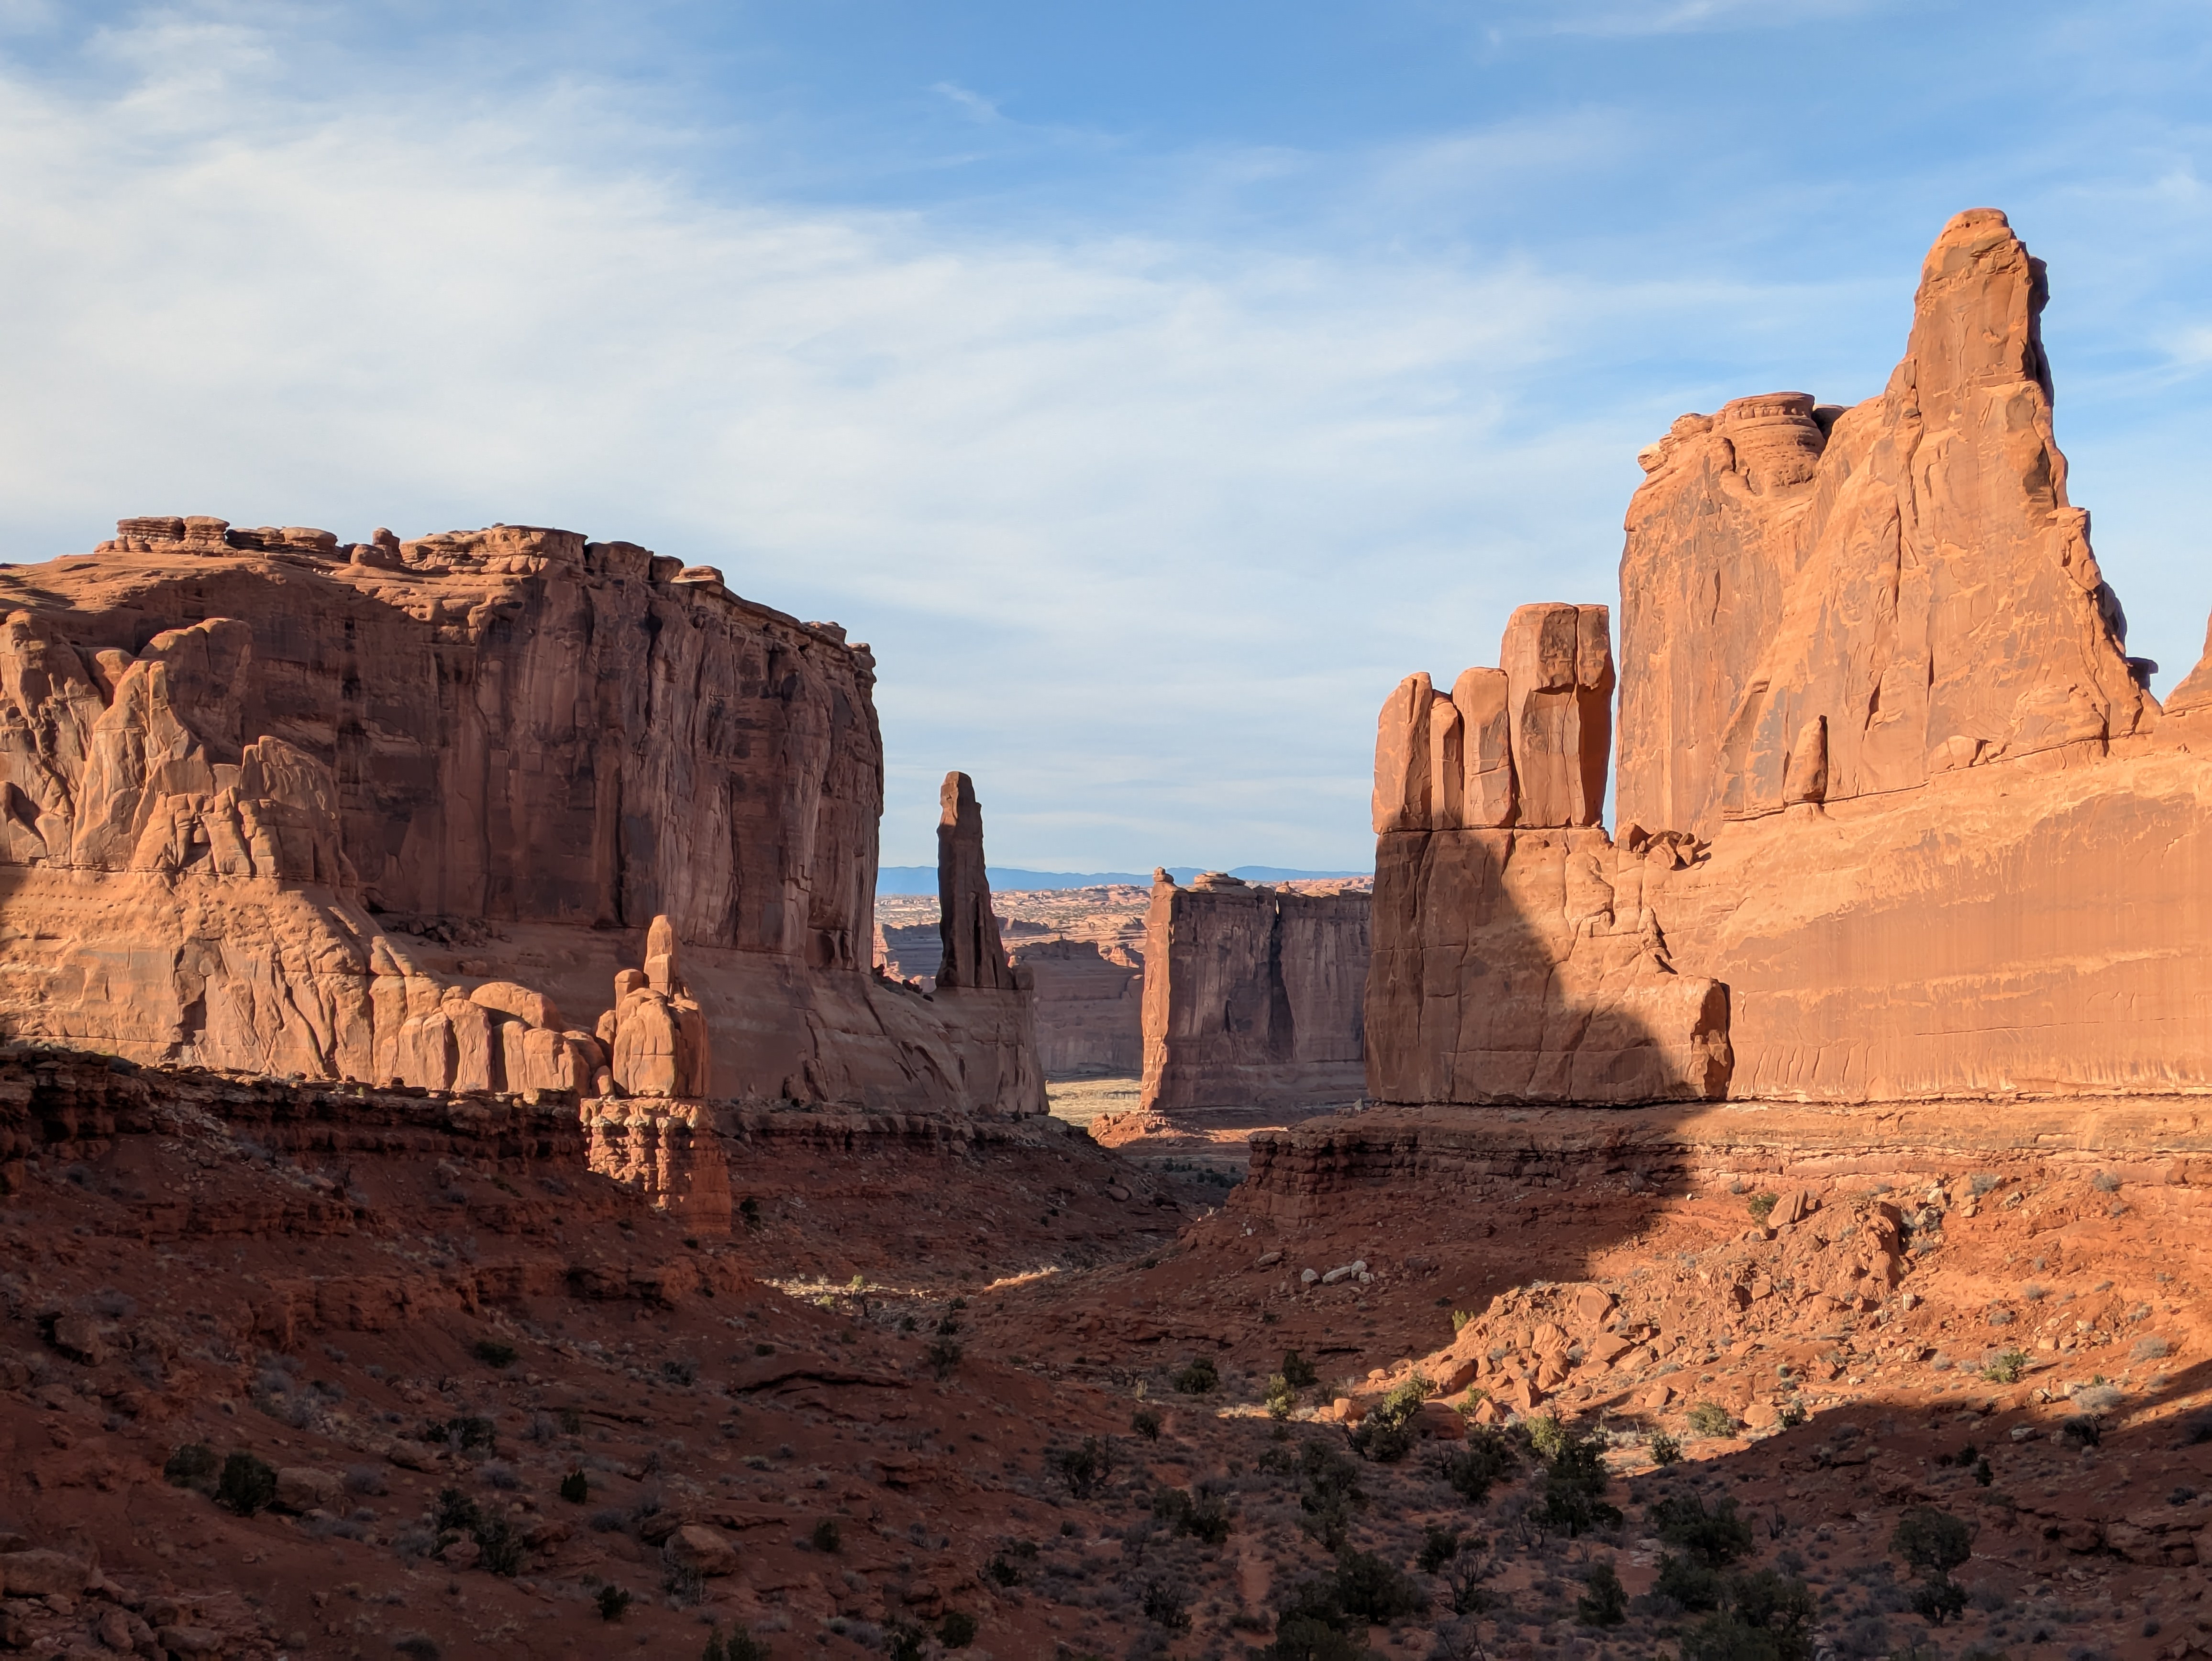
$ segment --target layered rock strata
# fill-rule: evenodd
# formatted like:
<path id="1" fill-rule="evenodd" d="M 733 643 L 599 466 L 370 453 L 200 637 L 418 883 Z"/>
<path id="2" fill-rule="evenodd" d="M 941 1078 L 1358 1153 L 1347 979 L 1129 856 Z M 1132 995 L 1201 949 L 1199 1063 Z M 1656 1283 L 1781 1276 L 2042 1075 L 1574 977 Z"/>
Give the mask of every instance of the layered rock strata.
<path id="1" fill-rule="evenodd" d="M 1040 1063 L 1048 1080 L 1139 1074 L 1144 1052 L 1143 1007 L 1144 969 L 1141 958 L 1120 946 L 1088 940 L 1054 939 L 1018 943 L 1011 953 L 1017 971 L 1028 976 L 1034 992 Z"/>
<path id="2" fill-rule="evenodd" d="M 1881 394 L 1844 411 L 1791 392 L 1733 401 L 1717 417 L 1686 416 L 1639 458 L 1649 475 L 1630 506 L 1623 558 L 1619 826 L 1555 854 L 1522 830 L 1456 831 L 1405 783 L 1419 700 L 1401 686 L 1378 736 L 1376 967 L 1369 1003 L 1371 1090 L 1389 1101 L 1633 1101 L 1731 1095 L 1837 1100 L 2202 1088 L 2212 1084 L 2212 959 L 2203 922 L 2212 901 L 2202 665 L 2161 711 L 2094 552 L 2051 429 L 2051 374 L 2039 332 L 2046 277 L 2000 213 L 1982 209 L 1954 218 L 1925 260 L 1907 352 Z"/>
<path id="3" fill-rule="evenodd" d="M 1369 970 L 1369 896 L 1363 892 L 1299 893 L 1209 873 L 1183 888 L 1157 871 L 1147 921 L 1143 995 L 1144 1037 L 1141 1107 L 1149 1112 L 1257 1106 L 1316 1106 L 1356 1100 L 1364 1081 L 1362 1012 Z"/>
<path id="4" fill-rule="evenodd" d="M 239 531 L 214 518 L 127 520 L 94 556 L 0 571 L 0 1032 L 156 1060 L 312 1079 L 401 1080 L 433 1088 L 582 1088 L 609 1062 L 585 1027 L 554 1027 L 476 998 L 484 983 L 513 983 L 590 1021 L 656 916 L 684 943 L 690 992 L 728 1070 L 719 1092 L 908 1107 L 1038 1107 L 1023 1001 L 1009 985 L 975 989 L 955 1010 L 890 989 L 869 973 L 882 763 L 867 648 L 737 597 L 714 570 L 564 532 L 519 526 L 346 545 L 320 531 Z M 510 1064 L 503 1026 L 526 1034 Z"/>

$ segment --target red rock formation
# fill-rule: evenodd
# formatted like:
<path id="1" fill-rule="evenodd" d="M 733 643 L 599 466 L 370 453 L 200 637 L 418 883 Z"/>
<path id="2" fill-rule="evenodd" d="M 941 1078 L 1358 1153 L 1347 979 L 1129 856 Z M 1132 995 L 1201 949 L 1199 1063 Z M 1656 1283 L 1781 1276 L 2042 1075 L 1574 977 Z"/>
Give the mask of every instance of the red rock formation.
<path id="1" fill-rule="evenodd" d="M 985 861 L 981 811 L 969 776 L 956 771 L 947 775 L 941 789 L 941 819 L 939 830 L 939 925 L 944 950 L 935 976 L 937 987 L 1012 990 L 1015 982 L 993 910 Z"/>
<path id="2" fill-rule="evenodd" d="M 1624 563 L 1620 834 L 1534 849 L 1528 832 L 1419 831 L 1410 805 L 1382 813 L 1369 1049 L 1373 1093 L 1390 1101 L 1631 1100 L 1735 1095 L 1863 1100 L 2015 1092 L 2142 1091 L 2212 1086 L 2212 956 L 2203 947 L 2212 834 L 2203 812 L 2212 740 L 2194 732 L 2212 672 L 2200 666 L 2162 714 L 2124 650 L 2121 610 L 2101 577 L 2051 427 L 2051 378 L 2038 330 L 2045 275 L 1999 214 L 1978 210 L 1947 225 L 1925 262 L 1907 353 L 1881 395 L 1840 413 L 1795 392 L 1734 401 L 1717 417 L 1686 417 L 1641 458 L 1649 475 L 1630 507 Z M 1378 744 L 1378 805 L 1407 770 L 1402 739 Z M 1565 623 L 1554 623 L 1546 684 L 1565 683 Z M 1384 723 L 1415 718 L 1403 687 Z"/>
<path id="3" fill-rule="evenodd" d="M 1012 954 L 1017 973 L 1026 975 L 1034 991 L 1039 1060 L 1046 1079 L 1137 1074 L 1142 1066 L 1144 1050 L 1143 1009 L 1144 969 L 1141 960 L 1122 948 L 1089 940 L 1053 939 L 1016 945 Z"/>
<path id="4" fill-rule="evenodd" d="M 1316 1105 L 1356 1099 L 1363 1082 L 1361 1013 L 1368 971 L 1369 896 L 1360 891 L 1319 894 L 1281 891 L 1218 873 L 1201 876 L 1187 890 L 1156 871 L 1145 951 L 1143 1110 L 1168 1112 L 1195 1108 Z"/>
<path id="5" fill-rule="evenodd" d="M 553 1029 L 471 998 L 482 981 L 514 982 L 579 1013 L 595 1013 L 656 915 L 684 942 L 690 988 L 728 1068 L 721 1092 L 893 1104 L 1042 1108 L 1020 998 L 981 989 L 956 1012 L 887 989 L 868 972 L 882 760 L 867 648 L 732 595 L 710 570 L 565 532 L 517 527 L 340 547 L 326 532 L 159 518 L 127 520 L 94 557 L 0 572 L 0 1031 L 125 1054 L 308 1078 L 404 1079 L 434 1087 L 570 1087 L 597 1070 L 587 1032 Z"/>

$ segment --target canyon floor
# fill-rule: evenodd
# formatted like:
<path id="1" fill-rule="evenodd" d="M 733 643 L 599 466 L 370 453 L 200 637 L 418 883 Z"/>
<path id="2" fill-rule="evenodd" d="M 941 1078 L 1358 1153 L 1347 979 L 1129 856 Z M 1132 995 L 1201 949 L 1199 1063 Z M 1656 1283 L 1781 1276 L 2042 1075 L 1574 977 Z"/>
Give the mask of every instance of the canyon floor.
<path id="1" fill-rule="evenodd" d="M 0 1644 L 37 1655 L 982 1657 L 1504 1656 L 1811 1655 L 2152 1658 L 2212 1653 L 2212 1323 L 2207 1323 L 2204 1125 L 2154 1105 L 1954 1108 L 1867 1135 L 1811 1110 L 1337 1116 L 1262 1135 L 1239 1185 L 1048 1120 L 951 1126 L 823 1112 L 755 1116 L 729 1147 L 738 1215 L 726 1238 L 700 1233 L 594 1171 L 574 1106 L 271 1085 L 17 1050 L 0 1055 L 0 1105 L 9 1112 L 0 1427 L 12 1451 L 0 1505 Z M 1971 1555 L 1920 1580 L 1893 1547 L 1901 1520 L 1930 1511 L 1957 1519 Z M 1316 1381 L 1265 1404 L 1292 1350 Z"/>

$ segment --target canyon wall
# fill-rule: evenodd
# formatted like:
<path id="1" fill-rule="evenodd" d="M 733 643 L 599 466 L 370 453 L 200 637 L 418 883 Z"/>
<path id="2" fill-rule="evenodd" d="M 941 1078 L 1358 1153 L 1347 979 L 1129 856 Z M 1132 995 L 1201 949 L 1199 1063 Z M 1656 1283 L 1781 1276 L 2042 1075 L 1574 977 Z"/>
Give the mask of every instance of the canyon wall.
<path id="1" fill-rule="evenodd" d="M 1144 964 L 1126 949 L 1087 940 L 1055 939 L 1018 943 L 1011 954 L 1017 970 L 1028 976 L 1034 991 L 1039 1062 L 1047 1079 L 1135 1075 L 1142 1068 L 1144 1050 L 1143 1009 Z"/>
<path id="2" fill-rule="evenodd" d="M 736 596 L 714 570 L 562 531 L 514 526 L 343 546 L 330 533 L 293 527 L 240 531 L 212 518 L 130 519 L 92 556 L 0 571 L 0 1032 L 157 1061 L 316 1079 L 383 1080 L 399 1026 L 495 980 L 528 987 L 586 1021 L 610 1003 L 617 970 L 644 959 L 647 925 L 666 916 L 716 1056 L 718 1094 L 902 1105 L 1041 1108 L 1021 1000 L 1010 988 L 973 989 L 956 1013 L 877 981 L 868 964 L 882 765 L 868 648 Z"/>
<path id="3" fill-rule="evenodd" d="M 1368 1006 L 1370 1094 L 1395 1102 L 1626 1101 L 1777 1097 L 1839 1101 L 2201 1088 L 2212 1084 L 2212 952 L 2206 949 L 2210 671 L 2201 665 L 2161 710 L 2090 545 L 2087 514 L 2069 502 L 2039 326 L 2046 277 L 2000 214 L 1983 209 L 1952 220 L 1924 262 L 1907 352 L 1881 394 L 1846 411 L 1791 392 L 1732 401 L 1717 417 L 1686 416 L 1638 458 L 1649 475 L 1630 506 L 1623 562 L 1617 833 L 1595 829 L 1555 759 L 1540 792 L 1514 776 L 1510 813 L 1498 781 L 1528 751 L 1510 731 L 1526 701 L 1515 666 L 1532 663 L 1553 709 L 1591 676 L 1566 647 L 1563 606 L 1544 644 L 1516 613 L 1498 671 L 1471 671 L 1449 701 L 1416 676 L 1386 703 L 1377 738 L 1376 965 Z M 1554 718 L 1550 756 L 1578 740 L 1584 774 L 1602 758 Z"/>
<path id="4" fill-rule="evenodd" d="M 1184 889 L 1156 871 L 1144 952 L 1142 1107 L 1164 1112 L 1206 1108 L 1323 1106 L 1357 1099 L 1364 1083 L 1362 1013 L 1369 970 L 1370 897 L 1363 892 L 1310 893 L 1280 890 L 1210 873 Z"/>

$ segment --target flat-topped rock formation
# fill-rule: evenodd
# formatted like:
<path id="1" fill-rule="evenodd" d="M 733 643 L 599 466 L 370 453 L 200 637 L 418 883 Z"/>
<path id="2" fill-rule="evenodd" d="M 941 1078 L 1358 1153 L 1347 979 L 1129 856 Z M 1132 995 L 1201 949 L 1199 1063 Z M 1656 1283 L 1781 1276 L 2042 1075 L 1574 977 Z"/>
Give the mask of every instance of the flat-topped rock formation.
<path id="1" fill-rule="evenodd" d="M 1143 1110 L 1167 1113 L 1192 1109 L 1325 1105 L 1356 1100 L 1364 1081 L 1362 1015 L 1368 971 L 1370 896 L 1352 882 L 1333 893 L 1287 891 L 1212 873 L 1183 888 L 1157 871 L 1148 916 L 1145 961 Z"/>
<path id="2" fill-rule="evenodd" d="M 1844 411 L 1792 392 L 1734 400 L 1716 417 L 1686 416 L 1639 458 L 1649 475 L 1630 506 L 1623 568 L 1617 831 L 1597 829 L 1594 689 L 1602 607 L 1516 612 L 1496 671 L 1470 670 L 1450 700 L 1413 677 L 1385 703 L 1376 744 L 1377 903 L 1369 1019 L 1370 1093 L 1391 1102 L 1629 1101 L 1783 1096 L 1854 1101 L 1977 1094 L 2197 1089 L 2212 1083 L 2212 958 L 2199 916 L 2212 901 L 2202 667 L 2161 710 L 2090 546 L 2087 514 L 2069 502 L 2039 326 L 2046 277 L 2000 214 L 1983 209 L 1952 220 L 1925 261 L 1906 353 L 1880 395 Z"/>
<path id="3" fill-rule="evenodd" d="M 405 1021 L 468 1004 L 483 982 L 512 983 L 575 1017 L 586 1038 L 620 970 L 646 959 L 647 925 L 665 916 L 715 1058 L 716 1093 L 908 1107 L 1042 1108 L 1021 998 L 1003 981 L 970 989 L 957 1012 L 878 981 L 869 970 L 882 759 L 868 648 L 732 594 L 714 570 L 568 532 L 518 526 L 345 545 L 317 530 L 234 530 L 215 518 L 128 519 L 95 555 L 0 572 L 0 1031 L 156 1061 L 332 1080 L 403 1076 L 392 1051 Z M 497 1085 L 488 1068 L 453 1085 Z"/>

